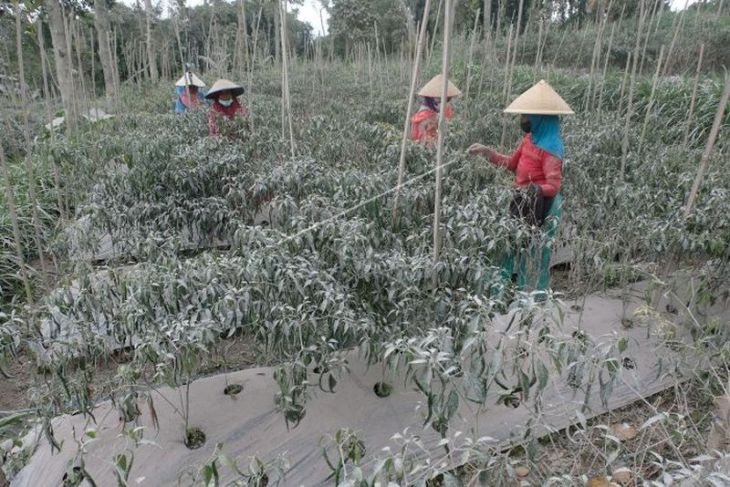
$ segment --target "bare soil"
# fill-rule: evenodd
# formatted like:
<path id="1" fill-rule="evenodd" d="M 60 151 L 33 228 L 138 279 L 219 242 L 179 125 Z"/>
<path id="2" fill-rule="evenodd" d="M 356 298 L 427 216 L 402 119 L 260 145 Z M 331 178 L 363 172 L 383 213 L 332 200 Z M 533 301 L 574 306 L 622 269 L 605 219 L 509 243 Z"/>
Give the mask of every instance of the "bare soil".
<path id="1" fill-rule="evenodd" d="M 16 359 L 9 362 L 3 368 L 12 378 L 6 378 L 0 375 L 0 413 L 20 410 L 30 407 L 32 402 L 30 395 L 33 389 L 43 384 L 43 376 L 37 373 L 36 362 L 28 353 L 20 353 Z M 264 359 L 263 355 L 257 352 L 253 340 L 249 337 L 236 335 L 228 340 L 207 360 L 201 364 L 197 375 L 202 376 L 229 371 L 239 370 L 256 365 L 270 365 Z M 105 395 L 110 389 L 119 365 L 127 364 L 131 358 L 123 352 L 110 357 L 108 361 L 96 365 L 92 385 L 92 389 L 97 392 L 99 399 L 103 399 Z"/>

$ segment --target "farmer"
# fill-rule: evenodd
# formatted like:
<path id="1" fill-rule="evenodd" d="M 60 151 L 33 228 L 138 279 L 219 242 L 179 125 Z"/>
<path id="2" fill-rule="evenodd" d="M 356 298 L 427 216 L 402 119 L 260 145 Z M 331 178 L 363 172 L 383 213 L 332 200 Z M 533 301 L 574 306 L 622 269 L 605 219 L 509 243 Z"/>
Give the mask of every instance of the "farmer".
<path id="1" fill-rule="evenodd" d="M 573 114 L 572 108 L 542 79 L 541 81 L 514 100 L 504 111 L 521 114 L 520 125 L 525 135 L 518 149 L 510 156 L 503 155 L 489 147 L 476 143 L 468 148 L 468 154 L 485 156 L 491 163 L 505 168 L 515 173 L 515 191 L 510 208 L 510 214 L 541 230 L 535 234 L 527 249 L 511 249 L 502 266 L 502 283 L 512 279 L 516 257 L 518 261 L 517 280 L 518 290 L 539 290 L 538 298 L 544 300 L 549 283 L 549 269 L 551 249 L 560 219 L 563 199 L 560 195 L 564 154 L 564 146 L 560 131 L 560 115 Z M 527 266 L 527 260 L 531 262 L 532 266 Z"/>
<path id="2" fill-rule="evenodd" d="M 443 87 L 443 77 L 439 74 L 429 81 L 417 94 L 423 98 L 421 108 L 411 117 L 411 139 L 416 142 L 424 145 L 427 147 L 433 147 L 436 143 L 438 139 L 438 118 Z M 447 96 L 447 102 L 453 98 L 461 95 L 460 90 L 450 81 L 448 81 Z M 448 121 L 453 117 L 453 111 L 450 105 L 447 104 L 445 111 L 445 116 Z"/>
<path id="3" fill-rule="evenodd" d="M 176 91 L 177 97 L 175 109 L 175 113 L 184 113 L 190 110 L 201 108 L 206 100 L 204 99 L 205 93 L 200 89 L 205 87 L 205 83 L 193 73 L 187 71 L 176 83 Z"/>
<path id="4" fill-rule="evenodd" d="M 237 97 L 244 93 L 244 88 L 228 80 L 222 79 L 218 79 L 214 84 L 206 95 L 206 99 L 213 100 L 209 113 L 209 136 L 219 136 L 226 122 L 248 117 L 248 110 L 238 102 Z M 227 130 L 227 135 L 231 135 L 231 131 Z"/>

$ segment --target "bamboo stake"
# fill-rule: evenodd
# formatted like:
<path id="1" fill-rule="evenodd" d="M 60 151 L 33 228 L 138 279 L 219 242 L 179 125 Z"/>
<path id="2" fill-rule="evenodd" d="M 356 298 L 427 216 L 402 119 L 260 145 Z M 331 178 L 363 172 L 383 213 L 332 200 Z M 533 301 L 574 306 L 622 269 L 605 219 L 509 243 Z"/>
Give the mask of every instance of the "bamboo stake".
<path id="1" fill-rule="evenodd" d="M 704 53 L 704 42 L 700 46 L 698 62 L 694 79 L 690 105 L 684 131 L 682 147 L 686 149 L 688 144 L 689 134 L 689 130 L 694 113 L 698 85 Z"/>
<path id="2" fill-rule="evenodd" d="M 73 60 L 72 37 L 70 29 L 68 16 L 64 8 L 64 28 L 68 61 L 70 82 L 71 86 L 73 110 L 74 114 L 73 118 L 78 119 L 81 113 L 78 98 L 78 86 L 73 77 Z M 69 123 L 68 114 L 65 115 L 66 123 Z M 75 128 L 78 120 L 74 121 L 73 129 Z M 79 66 L 79 73 L 81 68 Z"/>
<path id="3" fill-rule="evenodd" d="M 646 15 L 645 1 L 641 0 L 640 7 L 640 15 L 632 66 L 632 71 L 629 86 L 629 93 L 622 146 L 622 156 L 620 172 L 620 177 L 623 181 L 625 174 L 625 169 L 628 155 L 629 143 L 629 135 L 630 125 L 633 108 L 633 100 L 637 63 L 639 55 L 640 42 Z"/>
<path id="4" fill-rule="evenodd" d="M 5 181 L 5 195 L 7 202 L 7 206 L 11 221 L 16 253 L 16 258 L 18 262 L 20 276 L 24 286 L 28 303 L 32 305 L 34 301 L 26 266 L 24 256 L 20 231 L 18 221 L 15 199 L 10 172 L 7 163 L 4 150 L 0 143 L 0 164 Z"/>
<path id="5" fill-rule="evenodd" d="M 652 84 L 652 86 L 643 124 L 639 144 L 638 151 L 640 154 L 642 148 L 652 109 L 653 108 L 654 98 L 662 64 L 665 46 L 661 45 L 660 52 L 655 73 Z"/>
<path id="6" fill-rule="evenodd" d="M 280 32 L 281 42 L 281 52 L 283 79 L 283 93 L 287 111 L 291 154 L 293 159 L 295 156 L 295 146 L 293 132 L 293 126 L 289 88 L 288 65 L 288 58 L 287 39 L 288 35 L 287 28 L 287 0 L 283 0 L 283 3 L 279 3 L 281 20 L 280 24 L 281 26 Z"/>
<path id="7" fill-rule="evenodd" d="M 684 213 L 684 219 L 688 218 L 690 214 L 699 190 L 713 150 L 716 138 L 721 126 L 724 114 L 730 95 L 730 76 L 726 76 L 725 85 L 715 116 L 713 123 L 700 163 L 697 174 L 688 197 Z"/>
<path id="8" fill-rule="evenodd" d="M 36 31 L 41 61 L 43 81 L 44 104 L 46 111 L 46 117 L 49 124 L 52 123 L 53 118 L 50 103 L 51 96 L 48 78 L 48 72 L 47 59 L 45 51 L 42 21 L 39 19 Z M 62 219 L 66 220 L 66 214 L 63 202 L 63 195 L 61 187 L 59 167 L 54 158 L 52 162 L 55 191 L 56 189 L 57 207 Z M 55 139 L 55 131 L 52 127 L 50 131 L 51 140 Z"/>
<path id="9" fill-rule="evenodd" d="M 443 0 L 439 0 L 437 11 L 437 15 L 435 21 L 433 31 L 431 35 L 431 42 L 428 55 L 428 65 L 430 65 L 437 36 L 438 28 L 440 24 L 439 23 L 441 12 L 442 10 Z"/>
<path id="10" fill-rule="evenodd" d="M 507 104 L 508 94 L 508 81 L 509 73 L 511 66 L 510 60 L 510 56 L 512 44 L 512 40 L 513 24 L 510 24 L 510 27 L 508 35 L 508 40 L 507 57 L 505 61 L 505 78 L 503 92 L 503 99 Z M 504 146 L 506 135 L 506 118 L 502 114 L 502 131 L 500 139 L 500 146 Z"/>
<path id="11" fill-rule="evenodd" d="M 685 2 L 685 7 L 681 14 L 673 35 L 672 39 L 667 55 L 667 60 L 670 60 L 673 53 L 674 47 L 679 35 L 680 30 L 682 29 L 687 8 L 688 1 Z M 666 76 L 671 63 L 667 62 L 663 72 L 663 76 Z"/>
<path id="12" fill-rule="evenodd" d="M 619 100 L 618 114 L 620 115 L 623 111 L 623 105 L 624 99 L 623 101 L 626 85 L 628 81 L 629 72 L 630 64 L 631 66 L 632 53 L 628 53 L 626 64 L 623 77 L 620 91 Z"/>
<path id="13" fill-rule="evenodd" d="M 533 83 L 537 79 L 538 73 L 540 70 L 540 51 L 542 42 L 543 30 L 543 22 L 541 18 L 538 22 L 538 36 L 536 52 L 534 65 L 533 76 Z"/>
<path id="14" fill-rule="evenodd" d="M 599 94 L 598 105 L 597 111 L 599 116 L 601 115 L 602 109 L 603 98 L 606 81 L 608 66 L 610 58 L 613 43 L 615 28 L 615 24 L 612 24 L 611 34 L 610 34 L 608 46 L 605 57 L 603 69 Z"/>
<path id="15" fill-rule="evenodd" d="M 512 40 L 513 26 L 514 25 L 510 24 L 510 28 L 508 34 L 508 38 L 507 51 L 504 66 L 504 80 L 502 97 L 505 101 L 508 95 L 507 92 L 507 82 L 509 74 L 510 63 L 510 59 L 512 44 Z"/>
<path id="16" fill-rule="evenodd" d="M 588 88 L 586 91 L 584 102 L 584 112 L 594 108 L 595 93 L 597 82 L 595 78 L 596 73 L 595 72 L 600 63 L 601 49 L 603 42 L 603 36 L 606 25 L 606 16 L 600 22 L 592 56 Z M 608 9 L 610 11 L 614 0 L 609 0 Z"/>
<path id="17" fill-rule="evenodd" d="M 394 197 L 392 223 L 395 227 L 398 222 L 398 207 L 400 196 L 405 174 L 406 150 L 410 126 L 410 116 L 413 106 L 414 97 L 419 76 L 420 64 L 426 37 L 428 17 L 430 10 L 431 0 L 426 0 L 419 32 L 418 34 L 417 49 L 413 64 L 411 76 L 411 82 L 404 124 L 399 162 L 398 179 L 397 189 Z"/>
<path id="18" fill-rule="evenodd" d="M 520 0 L 518 8 L 518 16 L 517 23 L 515 31 L 512 52 L 512 57 L 511 66 L 509 72 L 509 76 L 507 90 L 507 96 L 511 97 L 512 88 L 513 74 L 516 62 L 517 52 L 518 47 L 521 28 L 521 23 L 523 14 L 523 10 L 524 0 Z"/>
<path id="19" fill-rule="evenodd" d="M 473 54 L 475 42 L 477 35 L 478 24 L 480 19 L 479 10 L 477 10 L 474 23 L 468 56 L 465 95 L 465 99 L 469 99 L 470 86 L 471 78 L 471 67 L 473 58 Z"/>
<path id="20" fill-rule="evenodd" d="M 247 95 L 249 115 L 249 123 L 252 134 L 255 130 L 254 115 L 253 96 L 252 92 L 253 88 L 253 84 L 252 79 L 254 66 L 257 59 L 257 50 L 259 35 L 260 25 L 263 9 L 263 5 L 261 5 L 258 12 L 253 39 L 253 45 L 247 79 Z"/>
<path id="21" fill-rule="evenodd" d="M 491 56 L 492 52 L 492 35 L 491 28 L 484 34 L 484 53 L 482 59 L 482 64 L 480 70 L 479 88 L 477 97 L 481 97 L 482 91 L 484 84 L 484 76 L 487 71 L 486 66 L 488 66 L 492 59 L 496 65 L 496 56 L 494 57 Z M 492 79 L 493 79 L 490 75 L 490 83 Z"/>
<path id="22" fill-rule="evenodd" d="M 16 13 L 15 17 L 16 37 L 16 47 L 19 75 L 19 80 L 24 126 L 24 136 L 26 147 L 26 152 L 24 156 L 24 160 L 28 185 L 28 190 L 31 208 L 32 223 L 34 228 L 34 241 L 40 262 L 44 281 L 46 280 L 48 271 L 43 251 L 41 234 L 40 219 L 38 211 L 38 201 L 36 193 L 36 185 L 33 167 L 30 152 L 31 154 L 32 143 L 30 135 L 29 114 L 29 102 L 28 98 L 24 67 L 24 60 L 22 46 L 22 28 L 21 24 L 22 14 L 20 6 L 20 2 L 16 0 Z"/>
<path id="23" fill-rule="evenodd" d="M 653 7 L 650 14 L 645 35 L 644 45 L 642 51 L 640 64 L 638 73 L 643 73 L 643 69 L 645 60 L 648 43 L 651 33 L 651 27 L 653 23 L 655 14 L 657 10 L 659 0 L 655 0 Z"/>
<path id="24" fill-rule="evenodd" d="M 434 265 L 438 263 L 439 259 L 441 241 L 440 236 L 441 189 L 442 183 L 441 178 L 445 137 L 447 129 L 447 123 L 445 115 L 448 98 L 448 79 L 449 71 L 450 43 L 452 8 L 452 0 L 445 0 L 443 55 L 442 66 L 443 86 L 442 90 L 438 123 L 438 137 L 436 171 L 436 179 L 434 213 L 433 241 L 434 245 L 433 252 L 433 257 Z M 434 271 L 434 291 L 438 283 L 438 274 Z"/>
<path id="25" fill-rule="evenodd" d="M 89 109 L 89 93 L 87 89 L 86 84 L 83 67 L 83 64 L 81 56 L 82 51 L 81 47 L 82 45 L 80 33 L 80 29 L 78 25 L 78 21 L 75 22 L 71 20 L 70 22 L 71 34 L 73 37 L 76 53 L 78 73 L 80 86 L 81 99 L 79 105 L 86 114 Z"/>
<path id="26" fill-rule="evenodd" d="M 243 45 L 244 61 L 246 68 L 247 72 L 251 69 L 250 65 L 251 61 L 251 55 L 249 51 L 248 28 L 247 18 L 245 6 L 245 0 L 241 0 L 241 8 L 243 23 Z"/>

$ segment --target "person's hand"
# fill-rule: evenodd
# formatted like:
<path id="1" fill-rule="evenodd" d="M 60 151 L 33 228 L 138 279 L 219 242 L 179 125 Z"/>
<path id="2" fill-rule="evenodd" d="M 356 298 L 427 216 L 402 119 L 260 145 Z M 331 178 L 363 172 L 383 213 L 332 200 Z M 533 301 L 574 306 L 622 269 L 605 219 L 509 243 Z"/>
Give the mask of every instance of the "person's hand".
<path id="1" fill-rule="evenodd" d="M 474 143 L 467 149 L 467 153 L 472 156 L 479 155 L 489 159 L 494 154 L 494 150 L 488 147 L 478 143 Z"/>

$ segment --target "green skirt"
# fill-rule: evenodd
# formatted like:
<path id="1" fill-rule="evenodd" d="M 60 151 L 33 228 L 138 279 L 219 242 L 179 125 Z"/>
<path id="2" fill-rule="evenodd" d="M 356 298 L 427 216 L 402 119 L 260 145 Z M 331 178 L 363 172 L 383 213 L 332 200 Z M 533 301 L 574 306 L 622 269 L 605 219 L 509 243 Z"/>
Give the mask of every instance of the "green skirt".
<path id="1" fill-rule="evenodd" d="M 530 240 L 526 247 L 521 246 L 508 252 L 503 261 L 501 272 L 501 283 L 497 286 L 502 289 L 512 280 L 516 266 L 517 280 L 517 289 L 521 291 L 547 291 L 549 285 L 551 252 L 562 214 L 563 197 L 559 194 L 554 197 L 546 218 L 539 230 Z"/>

